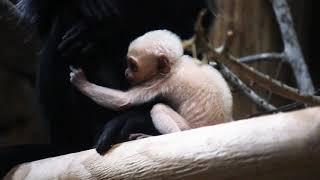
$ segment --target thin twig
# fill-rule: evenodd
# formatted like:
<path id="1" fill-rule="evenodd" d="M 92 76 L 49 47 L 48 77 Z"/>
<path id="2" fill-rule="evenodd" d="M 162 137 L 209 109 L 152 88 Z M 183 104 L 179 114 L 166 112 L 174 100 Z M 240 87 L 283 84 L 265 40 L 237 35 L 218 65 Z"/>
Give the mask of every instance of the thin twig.
<path id="1" fill-rule="evenodd" d="M 279 59 L 281 60 L 285 58 L 286 56 L 282 53 L 262 53 L 260 54 L 252 55 L 244 57 L 239 58 L 239 61 L 244 63 L 248 63 L 253 62 L 265 60 L 272 60 Z"/>
<path id="2" fill-rule="evenodd" d="M 304 108 L 306 107 L 304 103 L 300 102 L 296 102 L 282 106 L 278 107 L 276 110 L 272 110 L 258 113 L 251 115 L 250 115 L 246 118 L 250 118 L 264 115 L 277 113 L 281 112 L 285 112 L 299 109 Z M 318 89 L 315 93 L 314 95 L 319 95 L 320 91 L 320 89 Z"/>
<path id="3" fill-rule="evenodd" d="M 271 114 L 282 112 L 285 112 L 299 109 L 304 108 L 305 108 L 305 104 L 301 102 L 296 102 L 286 105 L 278 107 L 277 109 L 263 112 L 261 112 L 254 114 L 248 116 L 247 118 L 257 117 L 259 116 Z"/>
<path id="4" fill-rule="evenodd" d="M 273 78 L 278 79 L 280 74 L 280 73 L 283 66 L 284 60 L 280 60 L 278 63 L 275 77 Z M 267 101 L 271 101 L 270 100 L 273 94 L 270 90 L 268 93 L 268 96 Z"/>

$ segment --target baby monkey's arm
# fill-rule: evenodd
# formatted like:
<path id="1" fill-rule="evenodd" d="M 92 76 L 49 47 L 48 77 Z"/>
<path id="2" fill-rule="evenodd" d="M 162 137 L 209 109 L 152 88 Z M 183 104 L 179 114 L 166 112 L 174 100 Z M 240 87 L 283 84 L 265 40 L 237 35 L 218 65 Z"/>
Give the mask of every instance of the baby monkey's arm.
<path id="1" fill-rule="evenodd" d="M 154 93 L 150 93 L 150 89 L 142 88 L 134 88 L 128 91 L 123 91 L 109 88 L 105 87 L 99 86 L 88 81 L 82 69 L 75 69 L 70 66 L 71 71 L 70 75 L 70 79 L 71 83 L 85 95 L 92 99 L 96 103 L 104 107 L 115 110 L 122 110 L 128 108 L 133 105 L 141 104 L 145 102 L 150 101 L 154 97 L 155 97 Z"/>

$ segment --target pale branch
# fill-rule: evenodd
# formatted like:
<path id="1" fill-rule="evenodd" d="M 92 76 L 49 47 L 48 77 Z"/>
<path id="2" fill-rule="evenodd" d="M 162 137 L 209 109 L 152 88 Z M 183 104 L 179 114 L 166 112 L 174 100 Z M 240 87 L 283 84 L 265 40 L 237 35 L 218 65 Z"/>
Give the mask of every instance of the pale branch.
<path id="1" fill-rule="evenodd" d="M 277 59 L 282 60 L 286 58 L 286 56 L 282 53 L 260 53 L 262 54 L 251 55 L 239 58 L 239 61 L 243 63 L 247 63 L 259 61 L 266 60 L 275 60 Z"/>
<path id="2" fill-rule="evenodd" d="M 240 63 L 239 61 L 230 55 L 229 54 L 228 58 L 224 58 L 225 60 L 229 61 L 226 65 L 230 64 L 229 65 L 229 66 L 232 70 L 233 68 L 238 69 L 238 72 L 242 71 L 242 73 L 238 75 L 252 80 L 257 83 L 260 87 L 262 87 L 271 91 L 275 94 L 277 94 L 283 97 L 296 101 L 304 102 L 304 103 L 312 105 L 320 105 L 320 97 L 318 96 L 314 96 L 303 93 L 302 93 L 297 89 L 284 84 L 277 80 L 272 78 L 268 75 L 266 75 L 245 64 Z"/>
<path id="3" fill-rule="evenodd" d="M 94 149 L 62 156 L 50 158 L 18 165 L 7 174 L 5 180 L 11 179 L 15 180 L 50 179 L 133 179 L 246 179 L 272 179 L 276 177 L 280 179 L 319 179 L 320 175 L 319 169 L 320 163 L 320 107 L 316 107 L 288 113 L 284 113 L 254 118 L 206 127 L 128 142 L 116 145 L 106 155 L 100 156 Z"/>
<path id="4" fill-rule="evenodd" d="M 320 96 L 313 96 L 308 94 L 302 93 L 301 94 L 299 90 L 284 84 L 279 81 L 274 79 L 269 76 L 264 74 L 245 64 L 240 62 L 239 60 L 232 56 L 227 51 L 223 50 L 229 48 L 225 46 L 230 46 L 234 37 L 234 33 L 230 33 L 228 30 L 224 45 L 217 49 L 213 47 L 210 43 L 205 37 L 204 30 L 202 26 L 202 20 L 205 13 L 200 13 L 197 20 L 196 25 L 196 35 L 195 39 L 203 45 L 200 46 L 206 46 L 207 53 L 209 58 L 215 60 L 220 63 L 226 65 L 232 72 L 236 74 L 242 79 L 246 78 L 254 81 L 257 85 L 283 97 L 296 101 L 302 102 L 311 105 L 320 105 Z"/>
<path id="5" fill-rule="evenodd" d="M 261 97 L 251 89 L 244 83 L 224 65 L 220 65 L 220 71 L 225 78 L 232 84 L 237 88 L 241 90 L 241 92 L 245 94 L 249 99 L 259 107 L 267 111 L 272 111 L 277 109 L 273 106 L 274 105 L 269 104 L 266 100 Z"/>
<path id="6" fill-rule="evenodd" d="M 320 97 L 318 96 L 314 96 L 306 94 L 302 94 L 299 90 L 282 83 L 279 81 L 272 78 L 268 75 L 266 75 L 254 69 L 254 68 L 240 62 L 237 59 L 230 55 L 222 55 L 216 59 L 219 62 L 224 64 L 229 68 L 236 74 L 241 78 L 246 78 L 254 81 L 257 85 L 283 97 L 296 101 L 303 102 L 310 105 L 320 105 Z M 214 50 L 213 48 L 212 51 Z"/>
<path id="7" fill-rule="evenodd" d="M 284 63 L 284 60 L 281 60 L 277 62 L 277 65 L 275 75 L 273 78 L 278 79 L 282 68 Z M 269 91 L 268 94 L 267 101 L 270 101 L 271 97 L 272 97 L 273 93 Z"/>
<path id="8" fill-rule="evenodd" d="M 291 66 L 293 70 L 299 89 L 304 93 L 313 94 L 314 90 L 314 87 L 309 73 L 308 68 L 305 62 L 298 39 L 296 33 L 294 29 L 294 23 L 291 15 L 289 6 L 286 0 L 270 0 L 278 22 L 280 29 L 282 37 L 282 42 L 283 40 L 285 58 Z"/>
<path id="9" fill-rule="evenodd" d="M 300 47 L 296 33 L 294 29 L 293 22 L 289 7 L 286 0 L 269 0 L 272 4 L 280 29 L 284 46 L 284 51 L 281 53 L 264 53 L 245 57 L 238 59 L 242 62 L 249 62 L 265 60 L 274 59 L 279 59 L 284 60 L 289 63 L 294 73 L 297 83 L 299 89 L 304 93 L 309 94 L 313 94 L 314 90 L 314 87 L 307 67 Z M 203 29 L 199 29 L 201 25 L 201 21 L 197 21 L 196 25 L 200 33 L 195 32 L 199 39 L 199 34 L 202 34 Z M 219 53 L 223 53 L 224 48 L 231 47 L 227 45 L 223 45 L 215 50 Z M 225 42 L 228 44 L 228 41 Z"/>

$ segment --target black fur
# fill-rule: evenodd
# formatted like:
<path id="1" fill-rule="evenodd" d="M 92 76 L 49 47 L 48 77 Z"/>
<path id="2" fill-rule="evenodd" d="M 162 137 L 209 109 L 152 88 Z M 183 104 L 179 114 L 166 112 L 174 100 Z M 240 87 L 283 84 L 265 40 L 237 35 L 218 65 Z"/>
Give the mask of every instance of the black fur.
<path id="1" fill-rule="evenodd" d="M 106 152 L 114 143 L 126 141 L 130 133 L 143 133 L 155 135 L 159 134 L 155 129 L 151 121 L 150 112 L 153 103 L 133 108 L 125 112 L 113 112 L 97 105 L 76 90 L 69 82 L 69 65 L 83 68 L 90 81 L 100 85 L 118 89 L 124 89 L 128 87 L 124 78 L 124 58 L 130 41 L 148 31 L 158 29 L 169 29 L 184 38 L 189 38 L 193 33 L 193 26 L 199 10 L 205 7 L 204 0 L 121 0 L 21 0 L 18 4 L 21 14 L 22 20 L 27 21 L 37 26 L 38 33 L 43 43 L 40 55 L 40 61 L 38 77 L 38 86 L 40 103 L 43 114 L 50 124 L 51 130 L 51 146 L 54 150 L 47 155 L 51 156 L 91 148 L 101 132 L 96 145 L 98 153 Z M 42 148 L 33 148 L 33 151 L 27 151 L 35 156 Z M 32 160 L 45 157 L 43 155 L 27 160 Z M 30 156 L 26 152 L 24 156 Z"/>

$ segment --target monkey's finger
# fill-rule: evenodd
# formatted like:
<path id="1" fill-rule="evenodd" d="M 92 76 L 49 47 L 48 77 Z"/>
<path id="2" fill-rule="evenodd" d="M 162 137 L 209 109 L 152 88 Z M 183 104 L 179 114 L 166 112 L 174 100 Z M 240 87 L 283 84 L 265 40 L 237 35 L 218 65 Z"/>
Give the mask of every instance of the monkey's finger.
<path id="1" fill-rule="evenodd" d="M 73 81 L 74 77 L 75 79 L 75 75 L 72 71 L 70 74 L 70 81 Z"/>
<path id="2" fill-rule="evenodd" d="M 74 45 L 74 40 L 75 42 L 80 35 L 81 34 L 81 30 L 79 30 L 75 31 L 71 30 L 66 33 L 69 33 L 63 36 L 66 36 L 62 38 L 62 42 L 58 45 L 58 50 L 61 51 L 65 51 L 63 50 L 68 48 L 67 47 L 72 45 L 73 43 Z M 80 41 L 76 42 L 79 43 L 79 42 Z"/>
<path id="3" fill-rule="evenodd" d="M 66 57 L 71 54 L 75 52 L 78 52 L 79 50 L 80 48 L 81 50 L 82 44 L 83 46 L 82 42 L 76 42 L 76 43 L 66 50 L 62 52 L 62 56 L 65 57 Z"/>
<path id="4" fill-rule="evenodd" d="M 104 11 L 109 13 L 105 15 L 108 15 L 106 16 L 118 15 L 119 13 L 119 12 L 116 6 L 112 1 L 113 0 L 97 0 L 101 3 L 99 4 L 104 4 L 105 9 Z"/>
<path id="5" fill-rule="evenodd" d="M 102 12 L 104 16 L 110 16 L 110 13 L 107 6 L 106 7 L 106 3 L 102 0 L 97 0 L 97 5 L 101 8 L 101 12 Z"/>
<path id="6" fill-rule="evenodd" d="M 74 34 L 78 34 L 84 29 L 83 25 L 84 26 L 82 22 L 80 22 L 70 28 L 64 35 L 62 38 L 63 39 L 69 39 L 70 36 Z"/>
<path id="7" fill-rule="evenodd" d="M 83 48 L 82 48 L 80 53 L 83 54 L 88 53 L 92 48 L 93 50 L 94 44 L 93 43 L 89 43 Z"/>
<path id="8" fill-rule="evenodd" d="M 102 15 L 100 11 L 100 7 L 96 4 L 96 0 L 89 0 L 88 3 L 88 7 L 94 16 L 95 17 L 99 20 L 101 20 L 103 15 Z"/>
<path id="9" fill-rule="evenodd" d="M 75 46 L 77 45 L 78 47 L 81 42 L 76 42 L 75 45 L 71 45 L 75 43 L 72 42 L 76 40 L 72 39 L 65 39 L 67 40 L 63 40 L 58 46 L 58 50 L 61 52 L 67 51 L 69 46 Z"/>
<path id="10" fill-rule="evenodd" d="M 90 8 L 89 8 L 88 4 L 89 4 L 91 0 L 87 1 L 89 0 L 85 0 L 83 1 L 82 2 L 81 7 L 80 7 L 83 13 L 86 17 L 93 17 L 94 15 Z"/>
<path id="11" fill-rule="evenodd" d="M 69 65 L 69 69 L 73 72 L 75 72 L 77 69 L 72 66 L 73 65 Z"/>
<path id="12" fill-rule="evenodd" d="M 109 6 L 110 10 L 111 8 L 114 15 L 119 15 L 120 14 L 119 10 L 116 5 L 116 4 L 111 2 L 111 0 L 107 0 L 106 2 L 108 3 L 108 8 Z"/>

